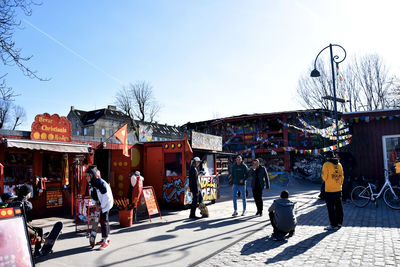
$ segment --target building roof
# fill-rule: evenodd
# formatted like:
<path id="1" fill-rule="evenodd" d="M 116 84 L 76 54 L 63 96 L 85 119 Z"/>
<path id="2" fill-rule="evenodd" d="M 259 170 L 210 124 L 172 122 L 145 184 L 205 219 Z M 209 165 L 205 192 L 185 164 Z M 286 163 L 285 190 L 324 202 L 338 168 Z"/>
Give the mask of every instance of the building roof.
<path id="1" fill-rule="evenodd" d="M 261 113 L 245 114 L 233 116 L 222 118 L 208 120 L 204 121 L 194 122 L 189 122 L 185 125 L 204 123 L 211 123 L 215 125 L 216 124 L 224 122 L 230 122 L 239 120 L 250 119 L 255 119 L 265 117 L 276 117 L 280 115 L 287 114 L 303 113 L 318 112 L 331 112 L 330 110 L 320 109 L 309 109 L 307 110 L 302 110 L 286 111 L 267 113 Z"/>
<path id="2" fill-rule="evenodd" d="M 346 120 L 350 118 L 366 116 L 382 116 L 399 115 L 400 113 L 400 109 L 380 109 L 382 110 L 363 111 L 353 112 L 349 112 L 343 113 L 342 117 Z"/>
<path id="3" fill-rule="evenodd" d="M 129 121 L 129 117 L 122 112 L 117 110 L 114 106 L 110 106 L 107 108 L 89 111 L 78 110 L 71 106 L 71 112 L 74 112 L 76 115 L 84 125 L 89 125 L 95 123 L 99 119 L 103 117 L 110 119 Z M 183 132 L 180 127 L 170 125 L 137 121 L 139 120 L 134 120 L 138 124 L 151 125 L 153 132 L 153 136 L 172 138 L 176 138 L 179 139 L 183 138 Z"/>
<path id="4" fill-rule="evenodd" d="M 105 108 L 103 109 L 94 110 L 90 111 L 86 111 L 74 109 L 70 110 L 75 113 L 84 125 L 87 125 L 95 123 L 98 119 L 103 117 L 106 116 L 107 118 L 114 119 L 112 118 L 119 120 L 123 119 L 125 120 L 129 118 L 124 113 L 119 111 L 112 108 Z"/>

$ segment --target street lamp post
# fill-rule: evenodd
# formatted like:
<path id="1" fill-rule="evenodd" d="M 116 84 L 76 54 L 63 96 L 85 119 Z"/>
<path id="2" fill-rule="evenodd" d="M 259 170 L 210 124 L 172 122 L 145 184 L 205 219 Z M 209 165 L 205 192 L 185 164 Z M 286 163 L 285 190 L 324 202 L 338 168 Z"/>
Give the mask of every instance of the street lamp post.
<path id="1" fill-rule="evenodd" d="M 336 67 L 337 65 L 345 60 L 347 54 L 345 49 L 341 46 L 337 44 L 329 44 L 329 45 L 322 49 L 318 54 L 315 59 L 314 64 L 314 69 L 309 76 L 314 77 L 319 77 L 321 73 L 317 70 L 316 65 L 317 60 L 319 56 L 325 49 L 329 48 L 330 52 L 330 58 L 331 64 L 333 93 L 334 109 L 335 118 L 336 132 L 336 138 L 337 148 L 339 151 L 339 133 L 338 129 L 339 129 L 338 125 L 337 102 L 336 93 L 335 74 L 334 63 L 336 63 Z M 336 55 L 333 55 L 333 47 L 338 47 L 342 49 L 344 53 L 344 57 L 340 60 L 339 61 L 340 57 Z"/>

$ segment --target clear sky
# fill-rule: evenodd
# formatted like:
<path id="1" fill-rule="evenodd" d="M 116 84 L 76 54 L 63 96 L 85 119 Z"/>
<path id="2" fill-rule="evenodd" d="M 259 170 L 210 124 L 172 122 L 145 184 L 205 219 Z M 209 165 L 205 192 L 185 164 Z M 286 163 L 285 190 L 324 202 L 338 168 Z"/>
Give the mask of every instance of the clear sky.
<path id="1" fill-rule="evenodd" d="M 43 5 L 33 7 L 33 15 L 22 21 L 23 29 L 17 31 L 15 36 L 17 47 L 23 48 L 23 54 L 35 56 L 27 64 L 41 75 L 52 80 L 44 82 L 28 78 L 14 67 L 1 67 L 1 73 L 8 72 L 7 82 L 19 95 L 15 102 L 24 107 L 27 114 L 27 122 L 18 129 L 29 130 L 36 114 L 46 113 L 67 116 L 71 106 L 83 110 L 104 108 L 115 102 L 115 94 L 123 86 L 143 79 L 153 85 L 153 93 L 162 106 L 157 120 L 161 123 L 181 125 L 185 123 L 241 114 L 275 112 L 302 109 L 296 98 L 296 89 L 299 76 L 307 72 L 319 51 L 330 43 L 340 44 L 346 49 L 349 57 L 369 53 L 379 53 L 394 74 L 400 74 L 399 31 L 398 13 L 400 9 L 400 1 L 338 0 L 334 1 L 314 0 L 159 0 L 120 0 L 116 1 L 94 0 L 43 0 Z M 328 49 L 320 60 L 328 60 Z"/>

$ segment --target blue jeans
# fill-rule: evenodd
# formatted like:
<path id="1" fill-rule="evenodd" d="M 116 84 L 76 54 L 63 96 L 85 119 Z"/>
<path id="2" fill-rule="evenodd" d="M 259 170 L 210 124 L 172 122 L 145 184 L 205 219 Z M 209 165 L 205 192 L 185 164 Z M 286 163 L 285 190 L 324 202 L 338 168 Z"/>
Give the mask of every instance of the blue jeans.
<path id="1" fill-rule="evenodd" d="M 240 191 L 240 195 L 242 199 L 243 207 L 243 211 L 247 210 L 246 209 L 246 198 L 245 189 L 245 185 L 241 185 L 233 184 L 233 199 L 234 211 L 237 211 L 237 193 L 238 189 Z"/>

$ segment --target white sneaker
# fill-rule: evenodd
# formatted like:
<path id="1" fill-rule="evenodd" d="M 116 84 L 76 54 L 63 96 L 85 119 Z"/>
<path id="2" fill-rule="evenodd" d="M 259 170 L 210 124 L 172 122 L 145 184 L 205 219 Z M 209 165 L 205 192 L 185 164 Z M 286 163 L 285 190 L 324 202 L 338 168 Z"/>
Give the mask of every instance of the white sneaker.
<path id="1" fill-rule="evenodd" d="M 234 211 L 232 215 L 233 217 L 238 216 L 238 212 L 236 211 Z"/>
<path id="2" fill-rule="evenodd" d="M 246 210 L 243 211 L 241 216 L 244 216 L 246 214 Z"/>

